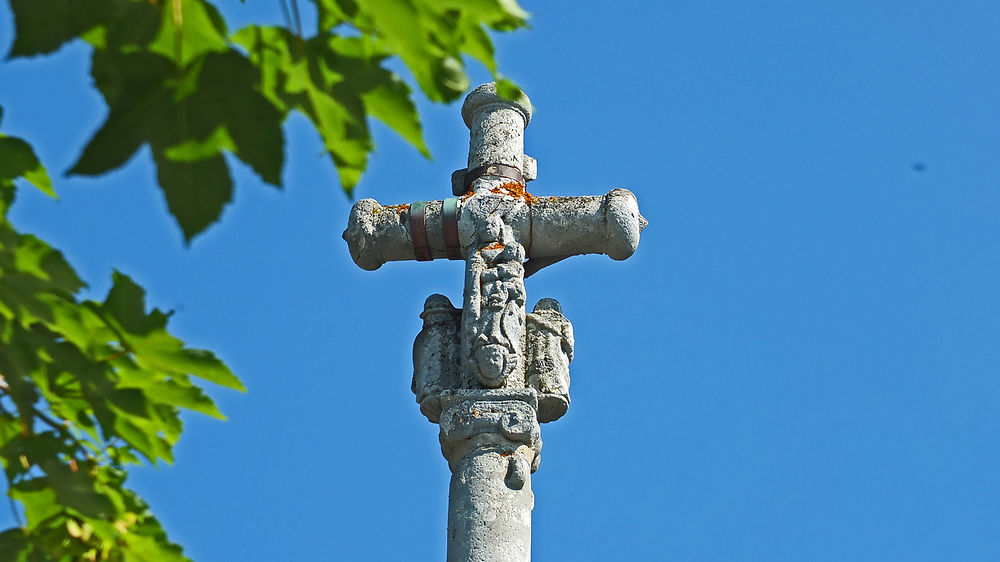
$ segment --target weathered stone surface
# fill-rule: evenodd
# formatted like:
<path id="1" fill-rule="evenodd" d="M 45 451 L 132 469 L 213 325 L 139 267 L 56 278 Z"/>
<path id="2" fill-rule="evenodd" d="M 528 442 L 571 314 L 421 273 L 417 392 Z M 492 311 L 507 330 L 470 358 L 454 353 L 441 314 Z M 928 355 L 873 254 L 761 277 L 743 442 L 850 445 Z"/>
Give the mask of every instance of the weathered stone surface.
<path id="1" fill-rule="evenodd" d="M 524 246 L 527 259 L 539 259 L 588 254 L 605 254 L 616 260 L 624 260 L 634 253 L 638 245 L 641 231 L 648 224 L 639 212 L 634 194 L 625 189 L 616 189 L 603 196 L 561 197 L 534 197 L 530 204 L 522 198 L 491 192 L 487 189 L 459 202 L 459 231 L 462 248 L 467 248 L 473 241 L 477 220 L 473 216 L 482 214 L 480 210 L 501 207 L 494 214 L 501 216 L 511 228 L 515 239 Z M 348 243 L 352 258 L 362 269 L 375 270 L 390 261 L 408 261 L 414 259 L 409 206 L 382 206 L 372 199 L 363 199 L 354 204 L 344 238 Z M 441 216 L 442 200 L 426 202 L 426 233 L 431 255 L 435 259 L 447 258 Z M 482 179 L 476 181 L 498 188 L 505 181 Z"/>
<path id="2" fill-rule="evenodd" d="M 453 306 L 447 296 L 436 294 L 430 296 L 425 302 L 424 311 L 421 315 L 424 324 L 414 343 L 413 358 L 414 370 L 411 388 L 423 414 L 432 422 L 437 422 L 441 413 L 440 398 L 441 392 L 447 389 L 460 388 L 460 362 L 459 331 L 461 319 L 461 311 Z"/>
<path id="3" fill-rule="evenodd" d="M 484 388 L 524 388 L 523 346 L 525 315 L 525 293 L 523 275 L 524 248 L 513 238 L 510 228 L 497 215 L 490 215 L 485 219 L 483 227 L 479 230 L 475 248 L 468 251 L 462 335 L 468 370 Z"/>
<path id="4" fill-rule="evenodd" d="M 447 391 L 443 394 L 440 439 L 442 450 L 452 470 L 449 498 L 448 539 L 448 562 L 497 561 L 527 562 L 530 558 L 530 514 L 535 502 L 530 483 L 530 475 L 539 464 L 541 445 L 540 433 L 536 413 L 536 394 L 531 388 L 517 391 L 493 390 L 469 390 Z"/>
<path id="5" fill-rule="evenodd" d="M 470 146 L 468 162 L 468 170 L 489 164 L 502 164 L 524 171 L 524 130 L 530 121 L 532 112 L 530 100 L 524 94 L 517 100 L 511 101 L 497 95 L 495 83 L 488 83 L 477 87 L 467 96 L 462 108 L 462 116 L 470 131 Z"/>
<path id="6" fill-rule="evenodd" d="M 573 358 L 574 340 L 571 323 L 563 316 L 561 306 L 555 299 L 545 298 L 538 302 L 531 313 L 526 315 L 527 371 L 527 383 L 539 393 L 538 420 L 543 423 L 556 420 L 566 413 L 570 402 L 569 389 L 570 382 L 569 365 Z"/>
<path id="7" fill-rule="evenodd" d="M 532 471 L 537 467 L 542 444 L 537 417 L 537 393 L 532 389 L 507 390 L 503 389 L 458 389 L 444 391 L 440 396 L 442 408 L 439 437 L 443 453 L 453 470 L 463 457 L 480 448 L 500 451 L 505 455 L 518 453 Z"/>
<path id="8" fill-rule="evenodd" d="M 618 188 L 601 197 L 535 197 L 524 191 L 524 182 L 537 177 L 537 162 L 524 154 L 524 129 L 531 118 L 531 105 L 526 96 L 512 102 L 498 96 L 492 83 L 471 92 L 461 110 L 470 131 L 469 167 L 452 174 L 452 190 L 459 198 L 385 207 L 368 198 L 355 203 L 345 235 L 353 259 L 362 269 L 375 270 L 388 261 L 446 258 L 466 260 L 463 306 L 458 311 L 444 295 L 431 295 L 424 304 L 422 329 L 414 343 L 412 388 L 424 416 L 440 425 L 440 445 L 452 471 L 449 506 L 448 560 L 453 562 L 494 561 L 527 562 L 530 558 L 531 474 L 538 468 L 541 448 L 539 423 L 556 420 L 566 413 L 569 405 L 569 367 L 574 351 L 573 328 L 555 299 L 541 299 L 529 315 L 525 310 L 525 276 L 571 255 L 602 253 L 620 261 L 635 253 L 645 223 L 632 192 Z"/>

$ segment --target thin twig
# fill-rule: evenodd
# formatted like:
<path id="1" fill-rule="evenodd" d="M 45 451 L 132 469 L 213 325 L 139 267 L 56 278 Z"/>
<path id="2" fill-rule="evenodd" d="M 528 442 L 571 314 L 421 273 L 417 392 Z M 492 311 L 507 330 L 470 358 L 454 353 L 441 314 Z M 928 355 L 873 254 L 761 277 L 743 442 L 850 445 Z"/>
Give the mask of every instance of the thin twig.
<path id="1" fill-rule="evenodd" d="M 112 361 L 122 357 L 132 352 L 128 349 L 124 349 L 108 355 L 104 357 L 97 359 L 97 362 L 103 363 Z"/>
<path id="2" fill-rule="evenodd" d="M 299 38 L 303 38 L 302 29 L 299 9 L 297 4 L 297 0 L 291 0 L 293 10 L 293 14 L 295 22 L 296 32 Z"/>
<path id="3" fill-rule="evenodd" d="M 76 436 L 72 434 L 64 424 L 58 422 L 37 409 L 33 406 L 30 406 L 33 415 L 43 422 L 57 431 L 66 438 L 74 442 L 81 451 L 85 457 L 89 457 L 88 449 Z M 9 388 L 5 386 L 0 388 L 0 392 L 10 397 Z"/>
<path id="4" fill-rule="evenodd" d="M 18 526 L 23 529 L 25 526 L 22 520 L 16 504 L 14 498 L 8 496 L 9 503 L 11 511 L 16 522 Z M 13 484 L 8 480 L 8 485 L 12 488 Z"/>
<path id="5" fill-rule="evenodd" d="M 286 0 L 279 0 L 279 2 L 285 22 L 286 27 L 290 30 L 293 28 L 291 18 L 287 4 Z"/>

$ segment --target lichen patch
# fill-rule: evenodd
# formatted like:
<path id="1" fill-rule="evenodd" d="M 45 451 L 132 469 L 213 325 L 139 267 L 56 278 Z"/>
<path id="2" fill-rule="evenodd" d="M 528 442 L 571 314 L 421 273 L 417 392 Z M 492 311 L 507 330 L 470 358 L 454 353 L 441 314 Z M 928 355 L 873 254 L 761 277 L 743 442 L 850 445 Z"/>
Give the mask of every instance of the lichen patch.
<path id="1" fill-rule="evenodd" d="M 491 189 L 493 193 L 506 195 L 523 200 L 530 205 L 536 202 L 538 198 L 529 193 L 526 189 L 524 184 L 516 182 L 508 182 Z"/>

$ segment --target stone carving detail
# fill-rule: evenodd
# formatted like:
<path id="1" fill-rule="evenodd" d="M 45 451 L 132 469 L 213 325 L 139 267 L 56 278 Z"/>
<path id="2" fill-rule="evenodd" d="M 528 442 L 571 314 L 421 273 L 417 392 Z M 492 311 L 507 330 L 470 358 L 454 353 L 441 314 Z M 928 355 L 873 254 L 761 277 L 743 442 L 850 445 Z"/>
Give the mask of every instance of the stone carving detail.
<path id="1" fill-rule="evenodd" d="M 548 422 L 556 420 L 566 413 L 570 402 L 569 389 L 570 382 L 569 365 L 573 358 L 574 341 L 572 325 L 562 313 L 561 306 L 555 299 L 543 298 L 536 305 L 532 313 L 526 315 L 527 366 L 526 373 L 528 385 L 538 392 L 539 407 L 538 416 L 540 422 Z"/>
<path id="2" fill-rule="evenodd" d="M 439 438 L 444 455 L 453 471 L 464 458 L 475 452 L 494 452 L 508 458 L 508 485 L 517 490 L 524 481 L 522 477 L 536 470 L 540 461 L 540 453 L 542 444 L 536 412 L 537 404 L 536 393 L 527 389 L 513 391 L 499 390 L 461 390 L 449 391 L 442 394 L 442 409 Z"/>
<path id="3" fill-rule="evenodd" d="M 415 395 L 421 411 L 431 422 L 437 423 L 441 412 L 440 393 L 445 389 L 459 388 L 460 354 L 459 332 L 462 310 L 456 309 L 445 295 L 435 294 L 426 299 L 423 312 L 420 316 L 424 321 L 423 326 L 414 343 L 413 354 L 414 369 L 411 389 Z"/>
<path id="4" fill-rule="evenodd" d="M 467 300 L 465 324 L 467 328 L 467 365 L 479 384 L 487 388 L 524 388 L 523 354 L 525 289 L 523 283 L 525 250 L 514 238 L 511 228 L 495 215 L 488 216 L 478 233 L 477 249 L 467 261 Z"/>

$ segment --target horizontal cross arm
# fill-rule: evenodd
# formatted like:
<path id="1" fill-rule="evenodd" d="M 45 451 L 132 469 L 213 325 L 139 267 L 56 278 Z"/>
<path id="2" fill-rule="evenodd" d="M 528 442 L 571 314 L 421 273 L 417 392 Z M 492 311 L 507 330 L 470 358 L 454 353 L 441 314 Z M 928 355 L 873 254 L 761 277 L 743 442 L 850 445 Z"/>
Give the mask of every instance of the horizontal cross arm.
<path id="1" fill-rule="evenodd" d="M 547 259 L 597 253 L 605 254 L 616 260 L 623 260 L 632 255 L 638 246 L 640 233 L 648 222 L 640 215 L 634 194 L 626 189 L 616 189 L 602 196 L 566 197 L 535 197 L 523 204 L 514 205 L 504 218 L 529 259 Z M 418 206 L 421 212 L 413 214 L 411 205 L 383 206 L 371 198 L 357 201 L 352 209 L 344 239 L 348 242 L 352 259 L 364 270 L 376 270 L 386 262 L 449 257 L 446 231 L 457 226 L 463 258 L 474 237 L 471 220 L 462 220 L 464 201 L 459 200 L 454 226 L 449 224 L 443 201 L 430 201 Z M 419 247 L 415 251 L 414 234 Z"/>

